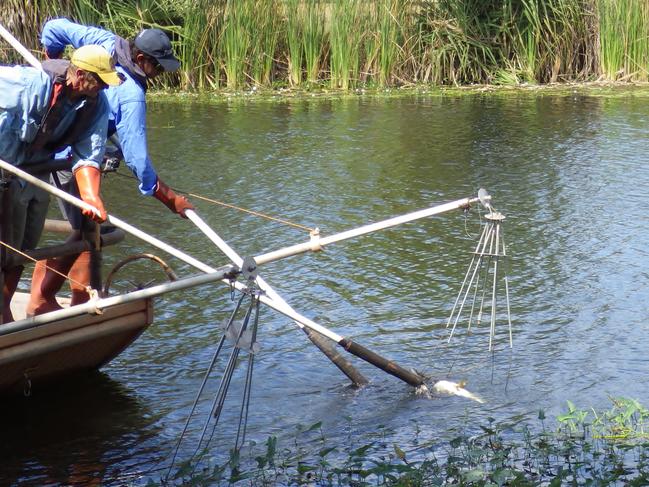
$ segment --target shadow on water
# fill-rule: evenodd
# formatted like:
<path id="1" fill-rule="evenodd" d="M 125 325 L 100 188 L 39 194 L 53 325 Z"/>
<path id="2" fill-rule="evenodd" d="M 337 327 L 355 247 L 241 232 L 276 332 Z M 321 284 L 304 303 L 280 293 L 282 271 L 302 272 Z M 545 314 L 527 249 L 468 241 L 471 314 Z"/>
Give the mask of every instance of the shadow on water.
<path id="1" fill-rule="evenodd" d="M 99 371 L 77 376 L 60 384 L 40 388 L 30 397 L 3 397 L 0 409 L 0 455 L 3 467 L 0 471 L 0 485 L 40 486 L 57 485 L 124 485 L 128 480 L 122 474 L 131 475 L 140 470 L 137 466 L 156 462 L 156 452 L 146 442 L 155 432 L 155 428 L 142 427 L 153 422 L 149 409 L 133 392 Z"/>

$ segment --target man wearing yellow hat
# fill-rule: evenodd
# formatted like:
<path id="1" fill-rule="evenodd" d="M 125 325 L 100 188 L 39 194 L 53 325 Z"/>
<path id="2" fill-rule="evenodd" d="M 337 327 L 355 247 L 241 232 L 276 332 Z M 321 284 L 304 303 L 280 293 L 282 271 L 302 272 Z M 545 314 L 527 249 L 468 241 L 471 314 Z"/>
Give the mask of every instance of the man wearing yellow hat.
<path id="1" fill-rule="evenodd" d="M 70 164 L 74 173 L 79 197 L 99 210 L 99 214 L 84 212 L 98 222 L 106 220 L 106 212 L 99 194 L 100 178 L 99 168 L 105 151 L 108 121 L 108 104 L 102 89 L 122 83 L 115 69 L 113 59 L 105 49 L 99 46 L 88 45 L 74 51 L 70 60 L 47 60 L 42 65 L 42 70 L 24 66 L 0 67 L 0 158 L 45 180 L 49 178 L 47 166 L 57 151 L 68 146 L 72 147 Z M 7 194 L 0 201 L 0 211 L 5 222 L 9 222 L 3 229 L 2 241 L 14 248 L 23 252 L 35 248 L 42 232 L 49 202 L 48 194 L 16 178 L 3 174 L 2 192 Z M 10 250 L 4 266 L 3 305 L 2 322 L 14 321 L 9 306 L 23 270 L 21 265 L 12 265 L 11 255 L 15 253 Z"/>

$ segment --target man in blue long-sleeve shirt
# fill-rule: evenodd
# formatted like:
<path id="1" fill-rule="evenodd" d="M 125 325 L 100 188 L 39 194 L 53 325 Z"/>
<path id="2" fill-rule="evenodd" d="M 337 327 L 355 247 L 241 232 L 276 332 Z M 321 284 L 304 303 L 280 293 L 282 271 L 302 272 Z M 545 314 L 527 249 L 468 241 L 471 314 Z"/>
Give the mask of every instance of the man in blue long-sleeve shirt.
<path id="1" fill-rule="evenodd" d="M 85 45 L 94 44 L 101 45 L 116 58 L 117 70 L 124 75 L 125 81 L 119 86 L 108 89 L 106 93 L 111 111 L 109 118 L 109 134 L 116 131 L 126 164 L 140 181 L 139 188 L 143 195 L 153 195 L 175 212 L 181 215 L 191 207 L 187 199 L 174 193 L 162 181 L 156 173 L 147 151 L 146 130 L 146 104 L 145 97 L 148 79 L 152 79 L 164 71 L 176 71 L 180 65 L 179 61 L 174 57 L 168 37 L 159 29 L 147 29 L 141 32 L 132 43 L 104 29 L 80 25 L 63 18 L 48 21 L 44 26 L 41 37 L 41 41 L 49 58 L 59 57 L 67 45 L 71 45 L 75 48 Z"/>
<path id="2" fill-rule="evenodd" d="M 164 71 L 176 71 L 181 64 L 173 54 L 169 39 L 160 29 L 145 29 L 131 42 L 103 29 L 76 24 L 64 18 L 47 21 L 41 35 L 41 41 L 48 58 L 58 58 L 68 44 L 75 47 L 94 44 L 102 46 L 116 58 L 118 72 L 124 76 L 125 81 L 119 86 L 109 88 L 106 93 L 110 109 L 108 135 L 117 134 L 125 163 L 138 179 L 140 192 L 144 195 L 154 196 L 172 211 L 184 217 L 184 211 L 194 208 L 185 197 L 177 194 L 166 185 L 156 173 L 147 151 L 146 124 L 146 99 L 147 81 L 154 78 Z M 55 296 L 65 280 L 55 273 L 46 272 L 47 261 L 36 266 L 32 280 L 32 292 L 28 312 L 32 314 L 38 314 L 58 308 Z M 75 281 L 86 284 L 90 281 L 90 252 L 84 252 L 78 258 L 70 272 L 72 292 L 72 305 L 86 301 L 89 297 L 84 287 L 74 284 Z"/>
<path id="3" fill-rule="evenodd" d="M 117 84 L 121 82 L 109 53 L 101 46 L 86 46 L 75 51 L 70 61 L 54 60 L 43 63 L 42 70 L 29 67 L 0 67 L 0 158 L 42 178 L 49 172 L 36 167 L 46 167 L 58 150 L 71 145 L 71 162 L 78 192 L 82 199 L 99 210 L 99 215 L 84 211 L 86 215 L 98 221 L 105 221 L 106 215 L 99 193 L 100 177 L 99 166 L 103 158 L 107 134 L 108 118 L 108 103 L 102 90 L 110 84 Z M 37 245 L 44 224 L 49 198 L 45 193 L 14 177 L 5 177 L 1 206 L 4 221 L 2 241 L 20 251 L 32 250 Z M 23 270 L 23 266 L 12 264 L 11 251 L 8 258 L 3 264 L 4 281 L 3 288 L 3 322 L 12 321 L 10 303 Z"/>

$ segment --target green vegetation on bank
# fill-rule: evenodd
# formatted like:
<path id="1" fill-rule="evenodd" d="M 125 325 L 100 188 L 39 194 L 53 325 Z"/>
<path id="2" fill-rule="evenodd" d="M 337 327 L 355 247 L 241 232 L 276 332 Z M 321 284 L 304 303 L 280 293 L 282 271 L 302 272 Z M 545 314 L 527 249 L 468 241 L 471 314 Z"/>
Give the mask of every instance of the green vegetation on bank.
<path id="1" fill-rule="evenodd" d="M 179 74 L 166 77 L 162 87 L 177 87 L 184 90 L 243 89 L 250 87 L 323 87 L 346 90 L 362 87 L 391 87 L 424 84 L 440 85 L 545 83 L 571 81 L 649 81 L 649 3 L 635 0 L 117 0 L 106 2 L 97 0 L 5 0 L 0 3 L 0 17 L 7 28 L 31 49 L 37 50 L 40 27 L 47 18 L 64 15 L 83 23 L 103 26 L 129 39 L 144 27 L 163 27 L 172 37 L 183 66 Z M 2 41 L 0 51 L 0 62 L 20 62 L 18 55 Z"/>
<path id="2" fill-rule="evenodd" d="M 463 428 L 451 441 L 422 442 L 417 434 L 424 425 L 417 425 L 415 437 L 407 445 L 392 443 L 393 432 L 379 425 L 373 438 L 364 437 L 363 443 L 354 437 L 351 419 L 347 441 L 342 445 L 330 445 L 319 422 L 309 427 L 300 427 L 293 438 L 285 438 L 286 445 L 279 444 L 277 437 L 269 437 L 265 444 L 238 452 L 231 452 L 229 461 L 222 464 L 211 464 L 205 456 L 200 462 L 183 464 L 168 483 L 172 485 L 212 485 L 217 484 L 268 485 L 368 486 L 379 485 L 419 486 L 462 485 L 466 486 L 609 485 L 641 486 L 649 484 L 649 411 L 635 400 L 622 398 L 611 398 L 612 406 L 609 411 L 581 410 L 568 401 L 568 411 L 556 418 L 557 429 L 549 429 L 544 412 L 540 410 L 534 430 L 524 424 L 498 425 L 491 419 L 487 425 L 473 425 L 468 417 Z M 152 480 L 149 485 L 159 485 L 159 480 Z"/>

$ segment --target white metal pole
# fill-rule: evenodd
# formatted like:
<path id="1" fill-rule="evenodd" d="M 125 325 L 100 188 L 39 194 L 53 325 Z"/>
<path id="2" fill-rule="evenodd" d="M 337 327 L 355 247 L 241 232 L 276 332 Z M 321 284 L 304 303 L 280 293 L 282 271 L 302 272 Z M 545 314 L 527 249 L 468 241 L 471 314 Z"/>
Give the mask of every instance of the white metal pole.
<path id="1" fill-rule="evenodd" d="M 6 30 L 2 24 L 0 24 L 0 35 L 16 49 L 29 63 L 31 65 L 36 68 L 41 68 L 41 63 L 34 57 L 32 53 L 28 50 L 7 30 Z"/>
<path id="2" fill-rule="evenodd" d="M 258 275 L 255 281 L 260 288 L 267 292 L 259 297 L 261 301 L 293 319 L 298 325 L 302 324 L 307 328 L 314 330 L 329 338 L 350 353 L 415 387 L 424 387 L 424 377 L 411 370 L 407 370 L 395 363 L 361 346 L 346 338 L 336 334 L 308 319 L 300 315 L 294 310 L 275 292 Z M 224 253 L 241 266 L 245 261 L 231 248 L 193 211 L 189 210 L 186 214 Z M 332 358 L 328 352 L 324 353 L 354 382 L 366 383 L 366 379 L 357 373 L 350 364 L 341 364 Z M 240 283 L 234 284 L 239 288 L 246 286 Z"/>
<path id="3" fill-rule="evenodd" d="M 266 291 L 266 295 L 261 295 L 260 300 L 289 317 L 309 328 L 317 331 L 330 338 L 347 351 L 408 383 L 413 386 L 419 387 L 424 385 L 424 378 L 418 373 L 404 369 L 394 362 L 390 361 L 342 336 L 330 332 L 311 320 L 306 319 L 295 311 L 257 275 L 256 281 L 260 288 Z M 254 258 L 257 265 L 300 253 L 319 250 L 322 246 L 326 245 L 418 219 L 467 206 L 482 199 L 478 198 L 465 198 L 456 201 L 361 227 L 320 239 L 313 235 L 311 241 Z M 191 220 L 235 263 L 241 267 L 245 265 L 244 260 L 231 248 L 192 210 L 188 210 L 185 215 Z M 483 195 L 482 200 L 488 200 L 488 195 Z M 245 287 L 242 283 L 236 283 L 241 286 Z"/>
<path id="4" fill-rule="evenodd" d="M 407 214 L 363 226 L 326 237 L 317 238 L 313 238 L 308 242 L 287 247 L 254 257 L 255 262 L 259 265 L 280 259 L 286 257 L 310 251 L 316 251 L 327 245 L 398 225 L 408 222 L 465 207 L 480 200 L 477 198 L 466 198 Z"/>
<path id="5" fill-rule="evenodd" d="M 306 326 L 320 333 L 337 342 L 343 338 L 339 335 L 303 316 L 296 311 L 261 277 L 257 276 L 255 280 L 260 289 L 267 294 L 260 296 L 260 301 L 287 316 L 293 319 L 300 328 Z M 235 265 L 241 267 L 243 263 L 243 258 L 233 249 L 208 225 L 192 210 L 188 210 L 184 213 Z M 235 287 L 240 290 L 247 288 L 243 283 L 235 282 Z"/>
<path id="6" fill-rule="evenodd" d="M 166 293 L 180 290 L 221 280 L 235 268 L 227 266 L 213 272 L 166 283 L 120 295 L 97 299 L 92 299 L 85 303 L 44 314 L 6 324 L 0 327 L 0 335 L 11 333 L 30 328 L 49 322 L 56 321 L 85 314 L 95 314 L 105 308 L 138 300 L 157 296 Z"/>
<path id="7" fill-rule="evenodd" d="M 111 215 L 108 215 L 108 222 L 136 237 L 167 252 L 194 267 L 208 274 L 215 272 L 215 268 L 211 267 L 175 248 Z M 77 207 L 90 210 L 99 213 L 97 209 L 85 202 L 54 186 L 49 184 L 14 166 L 0 159 L 0 167 L 34 185 L 60 198 Z M 278 302 L 266 296 L 262 296 L 260 300 L 277 311 L 302 324 L 338 342 L 343 337 L 300 315 L 292 309 L 285 303 Z M 239 283 L 239 289 L 246 287 Z"/>

